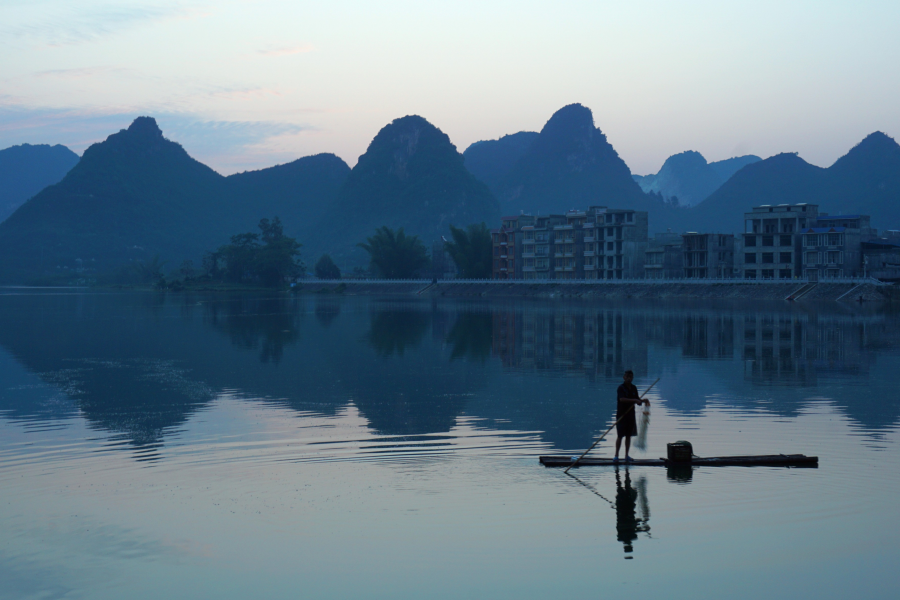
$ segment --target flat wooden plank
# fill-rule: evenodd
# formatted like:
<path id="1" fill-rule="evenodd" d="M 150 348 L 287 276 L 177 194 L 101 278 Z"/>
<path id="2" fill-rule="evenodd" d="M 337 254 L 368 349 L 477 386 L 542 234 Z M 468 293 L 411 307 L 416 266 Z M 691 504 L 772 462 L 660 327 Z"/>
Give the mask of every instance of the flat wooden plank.
<path id="1" fill-rule="evenodd" d="M 818 457 L 811 457 L 800 454 L 793 455 L 767 455 L 694 458 L 691 463 L 673 462 L 666 459 L 637 459 L 627 463 L 622 460 L 615 464 L 611 458 L 583 458 L 577 466 L 613 466 L 617 465 L 640 466 L 662 466 L 666 467 L 689 466 L 779 466 L 818 467 Z M 577 457 L 569 456 L 539 456 L 541 464 L 548 467 L 569 467 Z"/>

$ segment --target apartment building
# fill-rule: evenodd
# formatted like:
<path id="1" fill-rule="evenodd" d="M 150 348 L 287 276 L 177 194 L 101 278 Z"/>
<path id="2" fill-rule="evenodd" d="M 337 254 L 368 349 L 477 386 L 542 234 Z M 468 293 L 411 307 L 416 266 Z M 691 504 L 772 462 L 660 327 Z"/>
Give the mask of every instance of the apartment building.
<path id="1" fill-rule="evenodd" d="M 522 225 L 520 235 L 515 238 L 517 246 L 521 248 L 522 279 L 621 279 L 642 277 L 647 243 L 648 217 L 646 212 L 593 206 L 585 210 L 572 210 L 563 215 L 536 216 L 532 225 Z"/>
<path id="2" fill-rule="evenodd" d="M 554 271 L 553 266 L 555 259 L 556 241 L 556 227 L 566 224 L 566 217 L 562 215 L 550 215 L 546 216 L 536 216 L 531 224 L 521 226 L 521 240 L 519 244 L 522 260 L 522 274 L 517 278 L 528 279 L 552 279 Z"/>
<path id="3" fill-rule="evenodd" d="M 635 279 L 644 277 L 644 265 L 648 243 L 648 216 L 647 212 L 622 209 L 611 209 L 604 207 L 590 207 L 585 213 L 584 221 L 581 227 L 584 233 L 584 256 L 583 279 Z"/>
<path id="4" fill-rule="evenodd" d="M 819 215 L 814 225 L 802 231 L 802 249 L 803 273 L 811 281 L 840 277 L 860 277 L 864 275 L 863 249 L 861 244 L 876 237 L 876 231 L 871 228 L 869 215 L 828 215 L 824 213 Z"/>
<path id="5" fill-rule="evenodd" d="M 517 239 L 521 238 L 522 227 L 534 223 L 534 218 L 530 215 L 520 215 L 511 217 L 504 217 L 500 220 L 502 224 L 500 228 L 491 230 L 492 246 L 492 279 L 516 279 L 522 277 L 522 251 L 521 244 L 517 244 Z"/>
<path id="6" fill-rule="evenodd" d="M 683 240 L 680 234 L 669 231 L 664 233 L 657 233 L 648 243 L 648 247 L 645 253 L 644 274 L 644 279 L 670 279 L 683 277 Z"/>
<path id="7" fill-rule="evenodd" d="M 733 234 L 701 233 L 689 232 L 682 236 L 683 240 L 683 275 L 686 278 L 714 279 L 733 278 L 734 272 L 735 238 Z"/>
<path id="8" fill-rule="evenodd" d="M 745 227 L 741 242 L 742 254 L 738 261 L 743 278 L 750 279 L 792 279 L 804 276 L 801 252 L 802 231 L 814 226 L 818 215 L 818 205 L 804 203 L 793 205 L 783 204 L 775 206 L 765 205 L 753 207 L 752 211 L 744 214 Z"/>

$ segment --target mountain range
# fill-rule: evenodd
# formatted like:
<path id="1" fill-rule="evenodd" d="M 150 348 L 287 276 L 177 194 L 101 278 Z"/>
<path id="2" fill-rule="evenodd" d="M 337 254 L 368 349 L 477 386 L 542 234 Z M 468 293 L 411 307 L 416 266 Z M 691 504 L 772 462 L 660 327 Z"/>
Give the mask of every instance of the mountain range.
<path id="1" fill-rule="evenodd" d="M 645 193 L 659 193 L 666 201 L 676 198 L 681 206 L 696 206 L 728 180 L 732 175 L 745 166 L 761 160 L 757 155 L 747 155 L 710 163 L 697 151 L 687 151 L 672 156 L 667 159 L 658 173 L 644 176 L 632 175 Z"/>
<path id="2" fill-rule="evenodd" d="M 138 261 L 148 261 L 157 255 L 174 269 L 184 258 L 198 262 L 204 253 L 228 242 L 231 235 L 253 230 L 260 218 L 278 215 L 285 219 L 287 232 L 300 235 L 335 196 L 350 168 L 334 155 L 320 155 L 302 158 L 286 165 L 224 177 L 190 157 L 180 145 L 165 138 L 153 118 L 140 117 L 125 129 L 88 148 L 77 165 L 57 184 L 44 189 L 0 224 L 0 281 L 25 282 L 82 266 L 106 274 Z"/>
<path id="3" fill-rule="evenodd" d="M 4 220 L 26 201 L 46 187 L 58 183 L 79 160 L 79 156 L 63 145 L 37 145 L 24 144 L 0 150 L 0 223 Z"/>
<path id="4" fill-rule="evenodd" d="M 869 135 L 827 169 L 807 163 L 795 153 L 783 153 L 743 167 L 699 205 L 687 211 L 687 220 L 693 230 L 706 231 L 737 232 L 742 231 L 742 215 L 753 206 L 764 204 L 803 203 L 818 204 L 820 212 L 835 214 L 866 214 L 871 216 L 872 226 L 878 229 L 900 229 L 900 147 L 895 140 L 880 131 Z"/>
<path id="5" fill-rule="evenodd" d="M 473 144 L 461 155 L 445 133 L 420 116 L 402 116 L 381 129 L 352 169 L 332 153 L 308 156 L 284 165 L 224 177 L 189 156 L 179 144 L 165 138 L 153 118 L 139 117 L 127 128 L 92 146 L 61 180 L 37 193 L 0 224 L 0 282 L 33 282 L 83 266 L 105 274 L 157 256 L 173 270 L 186 258 L 198 263 L 203 254 L 224 244 L 235 234 L 254 230 L 260 218 L 280 216 L 286 232 L 303 242 L 303 256 L 308 264 L 327 251 L 343 269 L 366 263 L 366 256 L 356 245 L 381 226 L 402 227 L 429 244 L 447 233 L 450 224 L 462 226 L 483 221 L 493 227 L 501 214 L 546 214 L 597 205 L 648 211 L 651 230 L 740 232 L 742 215 L 754 205 L 807 202 L 819 204 L 822 211 L 871 214 L 873 226 L 883 229 L 900 226 L 900 146 L 884 133 L 874 132 L 827 169 L 808 164 L 795 154 L 781 154 L 761 161 L 750 155 L 710 164 L 697 152 L 682 153 L 668 159 L 646 194 L 594 121 L 590 109 L 574 103 L 555 112 L 539 132 L 522 132 Z M 695 199 L 723 178 L 728 178 L 694 208 L 676 207 L 665 196 L 675 190 L 692 190 Z"/>
<path id="6" fill-rule="evenodd" d="M 180 145 L 165 138 L 154 119 L 140 116 L 127 128 L 88 148 L 79 163 L 57 184 L 44 189 L 0 225 L 0 282 L 38 281 L 83 267 L 104 275 L 159 256 L 172 270 L 187 258 L 198 264 L 205 253 L 227 243 L 231 235 L 254 230 L 260 218 L 279 216 L 288 234 L 301 240 L 307 261 L 328 250 L 348 264 L 366 264 L 366 257 L 356 245 L 382 225 L 405 228 L 408 233 L 421 236 L 427 244 L 449 233 L 449 224 L 464 226 L 473 222 L 494 223 L 499 217 L 496 200 L 486 186 L 465 169 L 463 158 L 444 133 L 419 116 L 399 118 L 381 130 L 352 171 L 342 159 L 330 154 L 315 155 L 271 168 L 224 177 L 190 157 Z"/>

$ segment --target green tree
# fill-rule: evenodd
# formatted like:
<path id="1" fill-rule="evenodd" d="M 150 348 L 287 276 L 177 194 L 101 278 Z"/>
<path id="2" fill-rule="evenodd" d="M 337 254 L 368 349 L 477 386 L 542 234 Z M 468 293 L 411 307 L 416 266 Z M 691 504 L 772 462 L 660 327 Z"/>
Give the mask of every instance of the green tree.
<path id="1" fill-rule="evenodd" d="M 381 277 L 388 279 L 407 279 L 415 277 L 420 271 L 427 267 L 430 261 L 425 246 L 417 236 L 407 236 L 402 228 L 395 231 L 386 226 L 377 229 L 373 236 L 367 238 L 367 242 L 357 244 L 369 253 L 372 265 Z"/>
<path id="2" fill-rule="evenodd" d="M 470 225 L 464 230 L 450 225 L 450 230 L 453 240 L 445 243 L 445 248 L 456 264 L 460 277 L 466 279 L 489 279 L 491 275 L 491 257 L 492 245 L 490 232 L 484 222 Z"/>
<path id="3" fill-rule="evenodd" d="M 260 233 L 245 233 L 232 236 L 230 244 L 220 247 L 217 252 L 208 254 L 204 262 L 208 273 L 218 269 L 218 260 L 224 261 L 224 274 L 227 279 L 237 283 L 257 281 L 267 286 L 279 286 L 287 280 L 299 276 L 305 269 L 303 263 L 298 260 L 301 246 L 295 239 L 284 235 L 282 224 L 276 216 L 272 221 L 263 218 L 259 223 Z"/>
<path id="4" fill-rule="evenodd" d="M 284 235 L 283 228 L 279 218 L 275 217 L 272 221 L 263 218 L 258 225 L 261 231 L 260 237 L 263 243 L 257 252 L 255 264 L 255 272 L 264 285 L 275 286 L 282 284 L 287 280 L 295 278 L 302 274 L 305 270 L 303 263 L 298 260 L 302 246 L 296 239 Z"/>
<path id="5" fill-rule="evenodd" d="M 320 279 L 341 279 L 341 274 L 340 270 L 333 261 L 329 254 L 324 254 L 317 262 L 314 269 L 316 277 Z"/>

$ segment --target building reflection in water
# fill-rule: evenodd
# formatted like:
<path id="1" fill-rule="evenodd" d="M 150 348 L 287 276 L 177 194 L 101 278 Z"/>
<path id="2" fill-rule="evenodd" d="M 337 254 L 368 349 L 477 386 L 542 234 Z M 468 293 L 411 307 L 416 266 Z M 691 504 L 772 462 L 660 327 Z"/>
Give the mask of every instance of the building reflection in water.
<path id="1" fill-rule="evenodd" d="M 492 311 L 492 351 L 507 368 L 525 371 L 545 371 L 584 376 L 591 380 L 616 380 L 626 368 L 649 377 L 648 368 L 678 370 L 680 360 L 689 359 L 700 362 L 719 361 L 733 364 L 738 370 L 728 368 L 723 383 L 731 388 L 720 391 L 745 397 L 759 394 L 743 394 L 733 376 L 741 372 L 744 385 L 771 387 L 780 404 L 775 411 L 794 415 L 803 399 L 789 389 L 800 387 L 813 388 L 840 378 L 867 376 L 878 355 L 888 348 L 894 348 L 900 335 L 900 322 L 888 311 L 852 311 L 844 307 L 742 306 L 707 307 L 642 305 L 637 303 L 599 308 L 580 303 L 567 306 L 527 305 Z M 892 423 L 900 416 L 900 404 L 882 408 L 889 414 L 878 415 L 867 406 L 847 406 L 849 412 L 873 416 L 862 420 L 866 426 L 877 427 Z M 670 406 L 682 410 L 697 410 L 706 405 L 703 394 L 691 399 L 686 392 Z"/>

